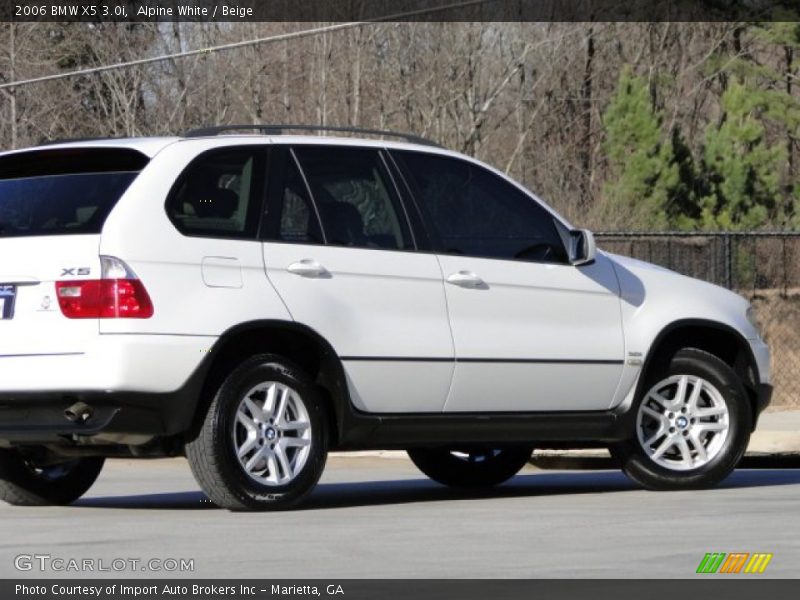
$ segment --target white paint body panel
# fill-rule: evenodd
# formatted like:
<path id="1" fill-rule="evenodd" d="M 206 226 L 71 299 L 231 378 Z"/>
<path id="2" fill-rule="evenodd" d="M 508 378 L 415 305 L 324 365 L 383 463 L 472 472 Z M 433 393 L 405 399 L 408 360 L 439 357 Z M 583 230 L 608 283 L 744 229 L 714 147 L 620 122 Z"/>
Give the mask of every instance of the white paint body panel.
<path id="1" fill-rule="evenodd" d="M 455 272 L 470 271 L 486 284 L 475 289 L 449 284 L 445 287 L 457 358 L 453 385 L 444 410 L 450 412 L 576 410 L 603 409 L 610 404 L 619 382 L 624 354 L 618 283 L 611 262 L 601 255 L 594 264 L 581 267 L 439 255 L 445 279 Z M 504 363 L 477 362 L 482 359 Z"/>
<path id="2" fill-rule="evenodd" d="M 343 364 L 353 405 L 359 410 L 365 412 L 390 414 L 413 413 L 441 413 L 452 379 L 454 368 L 453 362 L 428 362 L 399 360 L 389 362 L 347 361 Z"/>
<path id="3" fill-rule="evenodd" d="M 608 407 L 619 382 L 622 365 L 574 364 L 457 363 L 446 412 L 514 412 L 599 410 Z"/>
<path id="4" fill-rule="evenodd" d="M 95 319 L 95 336 L 82 346 L 82 351 L 77 353 L 18 356 L 0 356 L 0 380 L 3 391 L 24 392 L 87 392 L 125 391 L 158 393 L 178 390 L 191 375 L 217 338 L 210 336 L 128 335 L 97 335 Z"/>
<path id="5" fill-rule="evenodd" d="M 244 322 L 262 319 L 291 320 L 288 311 L 265 276 L 261 242 L 186 236 L 180 234 L 166 216 L 165 203 L 168 194 L 177 177 L 194 158 L 206 150 L 228 145 L 242 145 L 242 140 L 233 141 L 226 138 L 215 141 L 204 139 L 175 143 L 167 146 L 155 156 L 122 197 L 108 218 L 103 230 L 100 253 L 122 258 L 142 280 L 153 300 L 155 315 L 145 320 L 127 319 L 101 320 L 100 325 L 102 333 L 150 333 L 219 336 L 227 330 Z"/>
<path id="6" fill-rule="evenodd" d="M 430 254 L 279 243 L 264 243 L 264 259 L 268 276 L 289 308 L 293 319 L 308 326 L 328 341 L 343 361 L 354 403 L 359 410 L 370 412 L 422 412 L 441 411 L 446 399 L 452 373 L 454 352 L 448 320 L 440 268 L 435 256 Z M 305 277 L 288 271 L 287 266 L 301 261 L 316 262 L 328 272 L 324 277 Z M 440 358 L 447 361 L 399 361 L 395 358 Z"/>
<path id="7" fill-rule="evenodd" d="M 646 262 L 611 254 L 606 254 L 613 262 L 620 283 L 622 319 L 628 352 L 640 353 L 645 356 L 660 332 L 675 322 L 686 320 L 704 320 L 730 327 L 741 335 L 749 344 L 759 368 L 759 378 L 762 383 L 770 383 L 771 375 L 769 350 L 760 337 L 759 333 L 747 319 L 746 314 L 749 303 L 742 297 L 726 289 L 696 279 L 690 278 Z M 640 368 L 627 366 L 624 371 L 619 392 L 615 398 L 613 406 L 623 401 L 633 387 L 639 375 Z"/>
<path id="8" fill-rule="evenodd" d="M 99 277 L 100 263 L 98 250 L 100 242 L 100 235 L 77 235 L 71 236 L 0 238 L 0 284 L 17 284 L 14 314 L 14 319 L 0 320 L 0 356 L 83 352 L 98 335 L 98 319 L 71 320 L 63 316 L 58 305 L 55 286 L 56 281 L 66 279 L 72 280 Z M 77 268 L 88 269 L 88 275 L 77 275 Z M 73 269 L 74 274 L 62 277 L 63 269 Z M 4 372 L 0 369 L 0 386 L 4 385 Z"/>

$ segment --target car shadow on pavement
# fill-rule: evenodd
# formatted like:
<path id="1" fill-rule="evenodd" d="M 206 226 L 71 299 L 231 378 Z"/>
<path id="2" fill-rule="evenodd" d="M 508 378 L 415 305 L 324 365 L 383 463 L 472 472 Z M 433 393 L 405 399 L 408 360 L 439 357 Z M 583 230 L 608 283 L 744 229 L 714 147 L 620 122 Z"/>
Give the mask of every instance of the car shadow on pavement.
<path id="1" fill-rule="evenodd" d="M 187 492 L 159 493 L 155 494 L 143 494 L 120 496 L 84 497 L 71 504 L 72 507 L 92 508 L 174 510 L 218 509 L 201 491 L 189 491 Z"/>
<path id="2" fill-rule="evenodd" d="M 319 484 L 310 497 L 297 507 L 298 511 L 442 501 L 529 497 L 635 491 L 641 489 L 618 471 L 581 471 L 575 472 L 540 473 L 519 475 L 504 485 L 487 490 L 453 489 L 439 485 L 427 479 L 408 479 Z M 202 492 L 187 492 L 82 498 L 71 506 L 86 508 L 177 510 L 210 509 L 217 508 Z M 800 470 L 738 470 L 719 486 L 702 493 L 713 493 L 718 490 L 800 484 Z"/>

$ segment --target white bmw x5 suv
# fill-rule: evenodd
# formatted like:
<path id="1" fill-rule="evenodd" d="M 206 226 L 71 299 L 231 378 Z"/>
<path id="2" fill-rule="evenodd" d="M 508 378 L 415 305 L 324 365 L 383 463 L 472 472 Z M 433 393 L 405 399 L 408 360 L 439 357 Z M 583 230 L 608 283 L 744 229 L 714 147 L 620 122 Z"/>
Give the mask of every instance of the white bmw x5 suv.
<path id="1" fill-rule="evenodd" d="M 288 134 L 276 126 L 210 128 L 175 137 L 67 142 L 0 154 L 0 497 L 13 504 L 70 503 L 87 491 L 107 458 L 186 455 L 200 486 L 214 503 L 235 510 L 286 508 L 305 498 L 319 479 L 329 450 L 405 449 L 423 473 L 448 486 L 490 486 L 507 480 L 524 465 L 534 447 L 609 447 L 627 475 L 649 489 L 690 489 L 716 484 L 734 469 L 771 394 L 769 352 L 752 321 L 747 301 L 728 291 L 645 263 L 597 251 L 590 232 L 577 230 L 528 191 L 488 166 L 413 137 L 383 132 L 383 140 Z"/>

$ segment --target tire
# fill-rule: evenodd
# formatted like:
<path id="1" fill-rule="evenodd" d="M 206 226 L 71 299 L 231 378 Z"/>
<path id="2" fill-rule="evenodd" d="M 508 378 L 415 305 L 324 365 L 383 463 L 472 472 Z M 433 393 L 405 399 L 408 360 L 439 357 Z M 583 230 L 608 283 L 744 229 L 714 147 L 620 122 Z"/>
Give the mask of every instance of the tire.
<path id="1" fill-rule="evenodd" d="M 620 461 L 623 471 L 633 480 L 648 490 L 686 490 L 712 487 L 726 478 L 734 469 L 746 450 L 752 428 L 752 409 L 741 381 L 731 367 L 712 354 L 693 348 L 686 348 L 677 352 L 667 365 L 649 374 L 633 406 L 633 430 L 629 441 L 612 448 L 612 454 Z"/>
<path id="2" fill-rule="evenodd" d="M 186 445 L 186 454 L 194 476 L 208 498 L 218 506 L 236 511 L 251 510 L 278 510 L 293 507 L 312 491 L 323 471 L 327 455 L 328 425 L 324 403 L 315 384 L 303 370 L 280 356 L 263 354 L 248 358 L 226 378 L 217 391 L 195 436 Z"/>
<path id="3" fill-rule="evenodd" d="M 444 485 L 463 488 L 490 487 L 503 483 L 518 473 L 531 457 L 532 447 L 506 447 L 498 449 L 483 447 L 460 450 L 455 450 L 448 448 L 428 448 L 407 450 L 409 456 L 414 464 L 426 475 L 433 480 Z"/>
<path id="4" fill-rule="evenodd" d="M 86 493 L 94 483 L 102 470 L 104 457 L 90 457 L 69 459 L 62 463 L 43 466 L 38 466 L 17 449 L 1 449 L 0 454 L 0 499 L 11 505 L 24 506 L 68 505 Z"/>

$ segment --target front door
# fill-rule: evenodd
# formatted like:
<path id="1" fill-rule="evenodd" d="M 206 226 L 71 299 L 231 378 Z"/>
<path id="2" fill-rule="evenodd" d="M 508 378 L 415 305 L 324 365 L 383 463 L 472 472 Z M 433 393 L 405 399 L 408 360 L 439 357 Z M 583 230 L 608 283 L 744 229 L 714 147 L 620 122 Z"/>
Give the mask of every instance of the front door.
<path id="1" fill-rule="evenodd" d="M 568 264 L 563 241 L 552 215 L 533 198 L 501 176 L 474 163 L 455 158 L 414 152 L 391 152 L 404 171 L 438 248 L 456 353 L 456 369 L 445 412 L 520 411 L 566 411 L 607 409 L 611 405 L 623 366 L 624 348 L 617 280 L 610 261 L 600 254 L 594 264 L 578 267 Z"/>

